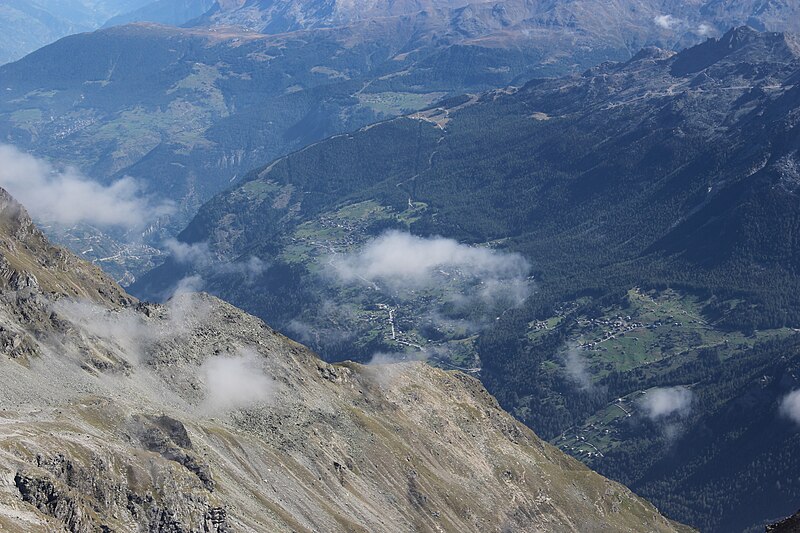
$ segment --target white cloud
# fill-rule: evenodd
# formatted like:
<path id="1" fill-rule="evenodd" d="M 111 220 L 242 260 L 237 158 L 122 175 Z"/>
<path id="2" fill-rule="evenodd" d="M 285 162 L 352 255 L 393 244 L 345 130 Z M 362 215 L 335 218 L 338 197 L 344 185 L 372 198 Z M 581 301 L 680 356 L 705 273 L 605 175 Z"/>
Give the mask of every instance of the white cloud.
<path id="1" fill-rule="evenodd" d="M 267 265 L 259 258 L 254 256 L 238 261 L 228 261 L 217 258 L 211 250 L 207 242 L 191 243 L 186 243 L 173 239 L 169 239 L 163 244 L 176 262 L 190 266 L 196 269 L 218 274 L 239 274 L 244 276 L 246 283 L 251 283 L 266 270 Z"/>
<path id="2" fill-rule="evenodd" d="M 172 300 L 174 297 L 186 294 L 195 293 L 202 291 L 205 285 L 203 278 L 199 275 L 191 275 L 180 279 L 177 283 L 169 292 L 168 299 Z"/>
<path id="3" fill-rule="evenodd" d="M 167 239 L 164 244 L 165 248 L 178 263 L 205 266 L 213 260 L 208 244 L 204 242 L 190 244 L 179 241 L 175 239 Z"/>
<path id="4" fill-rule="evenodd" d="M 714 28 L 710 25 L 705 23 L 702 23 L 698 25 L 695 33 L 702 37 L 707 37 L 711 36 L 714 32 Z"/>
<path id="5" fill-rule="evenodd" d="M 343 257 L 337 256 L 329 261 L 340 281 L 349 282 L 363 281 L 374 286 L 381 284 L 393 291 L 419 290 L 457 278 L 473 286 L 468 294 L 461 294 L 470 298 L 476 295 L 485 303 L 494 304 L 520 305 L 529 294 L 530 287 L 527 278 L 531 266 L 521 255 L 461 244 L 454 240 L 440 237 L 423 238 L 399 231 L 390 231 L 368 242 L 360 252 Z M 458 300 L 458 294 L 452 294 Z"/>
<path id="6" fill-rule="evenodd" d="M 417 352 L 413 353 L 403 352 L 378 352 L 373 355 L 367 365 L 365 374 L 369 377 L 378 385 L 382 388 L 388 389 L 400 381 L 410 369 L 409 363 L 424 361 L 428 359 L 431 354 L 427 352 Z"/>
<path id="7" fill-rule="evenodd" d="M 661 15 L 654 17 L 654 23 L 659 27 L 666 30 L 671 30 L 680 23 L 680 20 L 671 15 L 667 14 L 665 15 Z"/>
<path id="8" fill-rule="evenodd" d="M 788 393 L 781 401 L 780 408 L 781 414 L 798 424 L 800 424 L 800 389 Z"/>
<path id="9" fill-rule="evenodd" d="M 574 382 L 583 390 L 590 390 L 593 385 L 591 380 L 591 376 L 588 370 L 585 359 L 581 355 L 577 346 L 569 346 L 564 356 L 565 368 L 568 377 Z"/>
<path id="10" fill-rule="evenodd" d="M 640 400 L 640 405 L 644 411 L 647 417 L 653 420 L 657 420 L 672 416 L 672 415 L 685 416 L 690 412 L 693 399 L 693 392 L 686 387 L 678 386 L 667 388 L 655 388 L 648 391 L 642 400 Z"/>
<path id="11" fill-rule="evenodd" d="M 52 308 L 58 316 L 71 322 L 90 335 L 114 346 L 132 363 L 146 362 L 148 351 L 154 343 L 190 332 L 192 329 L 200 327 L 207 321 L 212 309 L 211 302 L 189 290 L 177 292 L 165 305 L 166 315 L 164 321 L 148 322 L 137 312 L 127 309 L 111 310 L 90 301 L 63 299 L 53 303 Z"/>
<path id="12" fill-rule="evenodd" d="M 370 316 L 369 321 L 382 328 L 384 340 L 405 346 L 406 351 L 430 351 L 433 341 L 442 351 L 454 336 L 461 338 L 482 331 L 496 322 L 503 313 L 522 304 L 531 295 L 533 284 L 530 275 L 530 265 L 521 255 L 479 246 L 472 246 L 442 237 L 421 238 L 394 229 L 368 241 L 357 250 L 346 254 L 335 254 L 322 259 L 323 275 L 335 290 L 351 285 L 367 287 L 363 299 L 380 316 Z M 307 324 L 294 323 L 292 329 L 305 335 L 313 334 L 318 349 L 324 351 L 328 338 L 318 324 L 331 323 L 338 327 L 361 327 L 360 315 L 342 316 L 343 306 L 336 299 L 337 313 L 331 313 L 322 306 L 315 310 L 311 322 L 318 326 L 313 333 Z M 424 338 L 429 332 L 432 339 Z"/>
<path id="13" fill-rule="evenodd" d="M 19 201 L 38 220 L 66 225 L 86 223 L 105 228 L 117 227 L 127 230 L 140 229 L 162 216 L 170 214 L 174 209 L 172 204 L 164 201 L 156 202 L 147 197 L 137 181 L 127 177 L 107 185 L 93 181 L 71 167 L 60 169 L 49 163 L 21 151 L 12 146 L 0 144 L 0 185 Z"/>
<path id="14" fill-rule="evenodd" d="M 148 319 L 141 313 L 126 309 L 109 309 L 87 301 L 61 300 L 52 304 L 58 319 L 71 322 L 79 333 L 75 335 L 53 337 L 60 352 L 75 354 L 82 360 L 86 346 L 101 346 L 127 360 L 137 370 L 124 378 L 137 386 L 148 387 L 150 370 L 147 364 L 152 350 L 161 342 L 171 342 L 176 336 L 189 334 L 207 324 L 214 307 L 208 299 L 194 294 L 178 294 L 164 306 L 166 313 L 156 320 Z M 203 402 L 197 407 L 203 414 L 211 416 L 223 414 L 231 410 L 246 408 L 270 402 L 276 390 L 276 383 L 264 372 L 264 358 L 253 349 L 245 348 L 236 351 L 234 355 L 209 357 L 199 368 L 199 375 L 205 385 Z M 162 394 L 157 388 L 155 394 Z"/>
<path id="15" fill-rule="evenodd" d="M 62 299 L 52 304 L 53 309 L 60 318 L 68 320 L 91 335 L 115 346 L 127 357 L 130 363 L 134 363 L 144 360 L 146 345 L 152 341 L 153 332 L 147 325 L 140 315 L 132 311 L 124 309 L 118 310 L 111 310 L 88 301 Z"/>
<path id="16" fill-rule="evenodd" d="M 240 350 L 239 354 L 232 357 L 218 356 L 210 358 L 202 365 L 202 371 L 206 387 L 206 398 L 202 408 L 212 414 L 251 407 L 261 404 L 267 403 L 272 399 L 275 386 L 275 382 L 264 373 L 259 354 L 251 350 Z"/>

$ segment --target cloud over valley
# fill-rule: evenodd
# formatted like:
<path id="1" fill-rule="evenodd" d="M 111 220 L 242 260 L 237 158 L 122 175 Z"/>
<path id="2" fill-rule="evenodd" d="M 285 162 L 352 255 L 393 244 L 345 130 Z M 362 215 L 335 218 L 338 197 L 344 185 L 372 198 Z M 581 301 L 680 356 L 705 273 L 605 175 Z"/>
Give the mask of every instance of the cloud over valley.
<path id="1" fill-rule="evenodd" d="M 163 216 L 169 215 L 175 210 L 171 202 L 154 200 L 147 196 L 140 183 L 132 178 L 126 177 L 106 185 L 94 181 L 72 167 L 59 168 L 53 164 L 21 151 L 12 146 L 0 144 L 0 185 L 9 191 L 38 220 L 65 225 L 84 223 L 108 229 L 136 230 L 141 229 Z"/>

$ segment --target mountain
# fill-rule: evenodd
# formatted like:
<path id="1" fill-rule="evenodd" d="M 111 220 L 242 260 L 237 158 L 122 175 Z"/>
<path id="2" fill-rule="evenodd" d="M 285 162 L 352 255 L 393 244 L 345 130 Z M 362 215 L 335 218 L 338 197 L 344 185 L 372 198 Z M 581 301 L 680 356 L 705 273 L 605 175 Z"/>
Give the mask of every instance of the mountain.
<path id="1" fill-rule="evenodd" d="M 105 22 L 104 27 L 113 26 L 145 21 L 175 26 L 180 26 L 197 18 L 209 11 L 216 4 L 216 0 L 155 0 L 133 11 L 118 15 Z"/>
<path id="2" fill-rule="evenodd" d="M 309 1 L 287 0 L 234 0 L 220 3 L 192 24 L 225 27 L 242 27 L 259 33 L 282 33 L 301 29 L 342 27 L 378 19 L 405 17 L 424 17 L 428 25 L 435 27 L 439 38 L 456 35 L 480 38 L 491 34 L 490 41 L 514 40 L 518 41 L 546 39 L 559 34 L 571 40 L 576 48 L 595 46 L 602 48 L 636 50 L 644 44 L 651 43 L 674 46 L 678 43 L 696 43 L 698 39 L 725 31 L 730 27 L 747 23 L 761 30 L 797 30 L 798 5 L 787 0 L 765 2 L 758 0 L 738 0 L 730 3 L 717 0 L 700 0 L 689 2 L 674 0 L 660 0 L 604 2 L 600 0 L 549 0 L 527 1 L 515 0 L 499 5 L 493 2 L 461 0 L 315 0 Z"/>
<path id="3" fill-rule="evenodd" d="M 62 239 L 66 244 L 77 238 L 81 252 L 89 248 L 104 251 L 91 258 L 122 257 L 115 263 L 105 263 L 117 279 L 130 278 L 152 266 L 151 257 L 139 253 L 143 233 L 147 244 L 161 245 L 164 237 L 173 235 L 191 218 L 202 203 L 255 166 L 327 136 L 426 106 L 448 94 L 505 85 L 522 73 L 540 69 L 536 51 L 472 48 L 446 53 L 416 37 L 414 22 L 372 27 L 373 36 L 362 44 L 349 46 L 350 30 L 297 33 L 269 36 L 144 25 L 125 26 L 69 37 L 0 69 L 0 77 L 5 89 L 0 102 L 0 135 L 5 142 L 61 164 L 75 166 L 95 181 L 108 184 L 130 175 L 149 195 L 174 202 L 176 209 L 170 218 L 145 221 L 145 231 L 134 234 L 106 231 L 106 242 L 99 246 L 85 237 L 96 233 L 85 228 Z M 117 247 L 121 253 L 103 253 Z"/>
<path id="4" fill-rule="evenodd" d="M 496 529 L 566 531 L 689 531 L 662 518 L 654 508 L 623 487 L 605 479 L 541 440 L 502 410 L 476 380 L 456 372 L 445 372 L 420 363 L 396 365 L 327 364 L 253 317 L 208 295 L 182 293 L 163 306 L 136 302 L 96 268 L 49 244 L 21 206 L 0 190 L 3 276 L 0 288 L 0 311 L 3 315 L 0 406 L 0 470 L 5 481 L 0 488 L 0 525 L 4 531 L 262 531 L 483 531 Z"/>
<path id="5" fill-rule="evenodd" d="M 23 150 L 64 165 L 74 165 L 94 180 L 106 184 L 130 175 L 151 195 L 175 203 L 173 214 L 146 222 L 144 232 L 80 226 L 54 237 L 100 263 L 126 285 L 156 263 L 165 238 L 172 237 L 191 219 L 199 206 L 256 166 L 321 139 L 425 107 L 444 97 L 525 83 L 530 78 L 577 73 L 606 60 L 626 61 L 645 44 L 678 50 L 745 22 L 771 30 L 799 30 L 797 7 L 793 2 L 704 2 L 699 6 L 683 2 L 515 1 L 501 4 L 450 0 L 407 2 L 236 1 L 219 2 L 185 29 L 138 25 L 66 38 L 0 70 L 5 91 L 0 98 L 0 139 Z M 127 8 L 116 22 L 138 19 L 172 22 L 199 13 L 208 3 L 152 2 Z"/>
<path id="6" fill-rule="evenodd" d="M 648 496 L 671 517 L 709 531 L 739 531 L 760 527 L 795 510 L 800 494 L 793 451 L 800 437 L 786 404 L 798 384 L 798 249 L 797 154 L 800 149 L 800 44 L 796 36 L 741 27 L 679 53 L 648 47 L 624 63 L 607 63 L 567 78 L 534 80 L 524 86 L 449 99 L 420 112 L 316 143 L 258 169 L 202 207 L 172 247 L 172 257 L 131 287 L 134 294 L 157 298 L 188 279 L 275 325 L 330 357 L 370 359 L 376 353 L 420 359 L 475 372 L 506 409 L 563 449 Z"/>
<path id="7" fill-rule="evenodd" d="M 184 0 L 168 2 L 160 0 L 4 0 L 0 6 L 0 64 L 17 60 L 33 51 L 68 35 L 95 30 L 101 26 L 140 21 L 146 21 L 180 25 L 203 14 L 214 4 L 214 0 Z"/>

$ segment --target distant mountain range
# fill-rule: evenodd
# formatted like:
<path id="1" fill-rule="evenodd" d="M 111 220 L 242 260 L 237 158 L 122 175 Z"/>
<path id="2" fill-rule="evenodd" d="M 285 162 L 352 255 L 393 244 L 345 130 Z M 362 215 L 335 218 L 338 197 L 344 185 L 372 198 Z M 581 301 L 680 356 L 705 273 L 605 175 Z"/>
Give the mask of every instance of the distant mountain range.
<path id="1" fill-rule="evenodd" d="M 501 403 L 542 435 L 655 501 L 670 516 L 708 531 L 741 531 L 794 512 L 800 497 L 795 450 L 800 435 L 785 402 L 800 385 L 800 301 L 797 185 L 800 181 L 800 42 L 796 36 L 741 27 L 680 53 L 648 47 L 624 63 L 607 63 L 575 76 L 531 82 L 519 88 L 450 99 L 412 115 L 336 136 L 274 161 L 206 204 L 173 245 L 173 258 L 135 283 L 133 293 L 156 298 L 188 279 L 277 325 L 332 358 L 370 358 L 376 353 L 429 358 L 439 365 L 477 372 Z M 499 309 L 471 296 L 525 286 L 533 294 L 520 306 L 510 300 Z M 462 259 L 435 260 L 443 247 Z"/>
<path id="2" fill-rule="evenodd" d="M 473 37 L 495 42 L 536 40 L 559 34 L 571 39 L 576 48 L 593 45 L 603 48 L 625 47 L 634 52 L 644 44 L 658 44 L 669 46 L 691 43 L 745 23 L 760 30 L 800 30 L 797 18 L 800 8 L 789 0 L 766 1 L 760 0 L 723 1 L 719 0 L 658 0 L 606 2 L 602 0 L 513 0 L 500 3 L 474 0 L 229 0 L 221 2 L 193 24 L 206 26 L 237 27 L 260 33 L 282 33 L 300 30 L 344 27 L 383 19 L 418 17 L 429 27 L 434 28 L 438 39 Z"/>
<path id="3" fill-rule="evenodd" d="M 156 22 L 165 24 L 180 25 L 203 14 L 215 4 L 213 0 L 4 0 L 0 5 L 0 64 L 10 62 L 68 35 L 95 30 L 104 26 L 140 21 Z"/>
<path id="4" fill-rule="evenodd" d="M 137 9 L 119 14 L 109 19 L 104 23 L 103 27 L 108 27 L 138 22 L 149 22 L 175 26 L 180 26 L 190 22 L 204 14 L 216 4 L 216 0 L 150 0 L 150 2 L 143 5 Z"/>

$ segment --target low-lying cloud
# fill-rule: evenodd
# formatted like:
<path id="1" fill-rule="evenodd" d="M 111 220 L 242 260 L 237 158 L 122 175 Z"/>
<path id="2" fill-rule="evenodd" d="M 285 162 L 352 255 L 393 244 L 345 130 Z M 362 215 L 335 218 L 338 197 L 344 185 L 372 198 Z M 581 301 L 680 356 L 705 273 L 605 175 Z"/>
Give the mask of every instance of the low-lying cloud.
<path id="1" fill-rule="evenodd" d="M 144 360 L 147 345 L 154 340 L 155 331 L 148 327 L 141 315 L 126 309 L 112 310 L 88 301 L 62 299 L 52 305 L 53 309 L 59 317 L 64 318 L 83 329 L 87 333 L 117 347 L 129 358 L 131 363 L 136 363 Z"/>
<path id="2" fill-rule="evenodd" d="M 697 27 L 695 31 L 696 34 L 702 37 L 710 37 L 715 33 L 715 29 L 710 25 L 705 23 L 700 23 Z"/>
<path id="3" fill-rule="evenodd" d="M 800 389 L 788 393 L 781 401 L 780 406 L 780 411 L 782 415 L 800 425 Z"/>
<path id="4" fill-rule="evenodd" d="M 127 309 L 118 309 L 112 310 L 90 301 L 62 299 L 52 304 L 52 309 L 60 318 L 68 320 L 92 336 L 114 346 L 133 363 L 146 363 L 148 349 L 155 343 L 190 331 L 194 328 L 199 327 L 207 320 L 211 312 L 211 304 L 196 294 L 187 292 L 182 292 L 177 294 L 166 303 L 164 320 L 147 322 L 140 313 Z"/>
<path id="5" fill-rule="evenodd" d="M 590 373 L 584 357 L 580 354 L 578 346 L 569 346 L 564 356 L 565 370 L 568 377 L 582 390 L 590 390 L 593 386 Z"/>
<path id="6" fill-rule="evenodd" d="M 473 286 L 467 297 L 477 296 L 484 303 L 515 305 L 520 305 L 531 292 L 527 277 L 531 267 L 521 255 L 461 244 L 454 240 L 441 237 L 424 238 L 398 231 L 390 231 L 370 241 L 358 253 L 332 257 L 330 263 L 340 282 L 364 282 L 368 284 L 387 287 L 390 291 L 399 292 L 423 289 L 457 278 Z M 459 295 L 453 294 L 457 301 Z"/>
<path id="7" fill-rule="evenodd" d="M 691 390 L 685 387 L 679 386 L 666 388 L 656 388 L 649 390 L 646 394 L 640 401 L 640 405 L 646 416 L 652 420 L 660 420 L 675 416 L 684 417 L 690 413 L 693 398 L 693 394 Z"/>
<path id="8" fill-rule="evenodd" d="M 127 176 L 106 186 L 90 179 L 73 167 L 59 168 L 50 163 L 23 152 L 12 146 L 0 144 L 0 185 L 19 201 L 38 220 L 66 225 L 85 223 L 104 228 L 114 228 L 126 230 L 141 229 L 157 219 L 174 212 L 174 206 L 170 202 L 154 201 L 146 195 L 140 183 Z"/>
<path id="9" fill-rule="evenodd" d="M 330 289 L 338 310 L 333 313 L 321 306 L 314 310 L 310 323 L 294 323 L 292 329 L 306 341 L 313 336 L 318 344 L 329 344 L 319 325 L 325 323 L 341 330 L 347 325 L 359 324 L 355 327 L 380 328 L 385 342 L 408 351 L 429 351 L 433 345 L 448 353 L 453 349 L 465 349 L 464 344 L 448 346 L 450 342 L 479 333 L 494 324 L 506 312 L 523 304 L 532 292 L 533 284 L 528 261 L 521 255 L 485 247 L 468 245 L 443 237 L 418 237 L 406 232 L 392 230 L 368 241 L 356 250 L 345 254 L 336 253 L 321 260 L 322 278 Z M 341 288 L 363 287 L 364 303 L 372 314 L 365 322 L 357 313 L 342 317 Z M 326 346 L 317 346 L 324 351 Z"/>
<path id="10" fill-rule="evenodd" d="M 427 361 L 433 355 L 429 350 L 417 352 L 380 352 L 373 354 L 366 366 L 366 375 L 381 388 L 388 389 L 404 377 L 409 369 L 409 363 Z"/>
<path id="11" fill-rule="evenodd" d="M 211 414 L 218 413 L 223 413 L 238 409 L 244 409 L 269 402 L 272 398 L 275 386 L 275 382 L 265 374 L 261 362 L 261 357 L 254 350 L 244 349 L 234 356 L 216 356 L 206 360 L 201 369 L 206 387 L 206 398 L 202 408 Z"/>
<path id="12" fill-rule="evenodd" d="M 669 14 L 665 14 L 654 17 L 654 22 L 658 27 L 666 30 L 670 30 L 679 25 L 681 21 Z"/>
<path id="13" fill-rule="evenodd" d="M 239 274 L 244 276 L 246 283 L 251 283 L 266 270 L 267 264 L 258 257 L 253 256 L 237 261 L 229 261 L 215 257 L 207 242 L 191 243 L 186 243 L 173 239 L 168 239 L 165 243 L 165 248 L 177 263 L 189 266 L 200 271 L 208 270 L 220 274 Z"/>
<path id="14" fill-rule="evenodd" d="M 152 349 L 160 342 L 167 341 L 202 327 L 209 321 L 213 306 L 207 299 L 195 294 L 178 294 L 163 307 L 164 313 L 157 320 L 147 320 L 143 314 L 133 310 L 123 309 L 112 310 L 88 301 L 63 300 L 53 303 L 53 310 L 60 320 L 70 321 L 80 332 L 80 336 L 71 336 L 56 340 L 59 344 L 59 348 L 75 354 L 82 359 L 87 346 L 101 347 L 123 358 L 133 367 L 140 371 L 128 377 L 142 383 L 142 375 L 148 375 L 151 368 L 148 364 Z M 248 347 L 236 351 L 234 355 L 220 355 L 208 357 L 199 368 L 199 376 L 204 384 L 204 399 L 198 407 L 203 414 L 212 416 L 267 403 L 273 398 L 277 384 L 264 372 L 264 360 L 258 352 Z M 84 338 L 86 342 L 74 343 L 77 338 Z"/>

